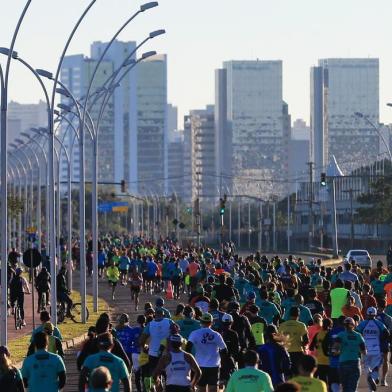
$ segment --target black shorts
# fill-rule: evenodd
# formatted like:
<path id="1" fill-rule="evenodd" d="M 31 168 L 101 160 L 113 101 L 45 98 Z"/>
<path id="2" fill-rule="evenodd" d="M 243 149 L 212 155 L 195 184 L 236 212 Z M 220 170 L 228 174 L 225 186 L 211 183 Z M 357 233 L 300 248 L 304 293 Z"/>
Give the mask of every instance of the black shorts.
<path id="1" fill-rule="evenodd" d="M 329 367 L 328 376 L 328 381 L 329 385 L 334 384 L 332 383 L 340 384 L 339 368 Z"/>
<path id="2" fill-rule="evenodd" d="M 111 287 L 116 287 L 117 286 L 117 282 L 111 281 L 109 279 L 108 283 L 109 281 L 109 285 L 113 286 Z"/>
<path id="3" fill-rule="evenodd" d="M 149 364 L 149 369 L 150 375 L 152 375 L 154 371 L 157 366 L 159 361 L 159 357 L 150 356 L 149 354 L 149 361 L 148 366 Z"/>
<path id="4" fill-rule="evenodd" d="M 139 286 L 131 286 L 131 292 L 134 293 L 140 293 L 141 289 L 141 287 Z"/>
<path id="5" fill-rule="evenodd" d="M 127 269 L 123 270 L 125 269 L 120 269 L 120 273 L 123 274 L 127 274 L 128 272 L 128 270 Z"/>
<path id="6" fill-rule="evenodd" d="M 166 385 L 166 392 L 191 392 L 191 390 L 190 386 L 184 386 L 170 385 Z"/>
<path id="7" fill-rule="evenodd" d="M 218 367 L 201 367 L 201 370 L 202 374 L 200 380 L 199 380 L 197 385 L 201 387 L 204 387 L 208 385 L 215 386 L 217 386 L 219 382 L 220 374 L 220 368 Z"/>

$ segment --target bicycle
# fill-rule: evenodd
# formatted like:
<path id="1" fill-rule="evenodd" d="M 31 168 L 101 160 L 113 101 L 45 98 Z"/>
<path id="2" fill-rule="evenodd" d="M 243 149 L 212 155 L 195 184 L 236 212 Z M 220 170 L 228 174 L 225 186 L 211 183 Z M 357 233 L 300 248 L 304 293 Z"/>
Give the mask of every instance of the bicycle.
<path id="1" fill-rule="evenodd" d="M 71 308 L 70 310 L 70 314 L 71 315 L 67 316 L 65 303 L 61 302 L 58 302 L 57 307 L 57 313 L 58 323 L 63 323 L 66 318 L 70 318 L 74 323 L 82 323 L 82 304 L 80 303 L 74 303 Z M 89 317 L 89 311 L 87 307 L 85 308 L 86 314 L 86 321 L 88 321 Z"/>
<path id="2" fill-rule="evenodd" d="M 21 317 L 21 310 L 18 301 L 16 301 L 13 310 L 14 314 L 15 330 L 22 329 L 23 325 L 23 321 Z"/>

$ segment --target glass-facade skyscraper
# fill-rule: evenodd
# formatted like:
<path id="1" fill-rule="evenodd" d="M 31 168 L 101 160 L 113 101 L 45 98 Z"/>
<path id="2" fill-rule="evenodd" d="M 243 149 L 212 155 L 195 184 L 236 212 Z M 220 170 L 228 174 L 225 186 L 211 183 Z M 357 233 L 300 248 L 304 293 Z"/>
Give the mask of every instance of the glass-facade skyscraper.
<path id="1" fill-rule="evenodd" d="M 377 128 L 379 123 L 379 60 L 372 58 L 366 59 L 321 59 L 316 67 L 311 67 L 310 87 L 311 115 L 310 119 L 311 131 L 311 157 L 315 164 L 317 176 L 326 167 L 334 154 L 339 165 L 345 173 L 376 159 L 379 152 L 379 137 L 376 131 L 363 119 L 357 117 L 355 113 L 360 112 L 370 120 Z"/>
<path id="2" fill-rule="evenodd" d="M 233 192 L 243 193 L 260 196 L 267 197 L 273 194 L 281 194 L 284 189 L 283 180 L 287 178 L 288 152 L 288 145 L 290 130 L 287 105 L 284 104 L 282 96 L 282 61 L 228 61 L 223 64 L 223 70 L 216 71 L 216 105 L 215 118 L 218 137 L 223 141 L 224 147 L 218 151 L 223 156 L 217 158 L 218 176 L 227 171 L 226 165 L 230 165 Z M 231 156 L 231 162 L 227 156 L 227 150 Z"/>

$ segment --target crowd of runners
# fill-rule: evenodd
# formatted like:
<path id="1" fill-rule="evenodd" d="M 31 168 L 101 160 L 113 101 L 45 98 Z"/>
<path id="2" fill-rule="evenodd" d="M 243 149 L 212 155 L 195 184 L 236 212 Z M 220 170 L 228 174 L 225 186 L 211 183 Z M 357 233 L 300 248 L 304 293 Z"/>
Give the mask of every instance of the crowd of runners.
<path id="1" fill-rule="evenodd" d="M 321 260 L 305 260 L 293 256 L 268 258 L 258 253 L 245 257 L 237 256 L 233 244 L 227 244 L 219 251 L 207 248 L 180 248 L 169 239 L 156 243 L 138 238 L 109 236 L 100 240 L 98 261 L 100 279 L 111 286 L 112 299 L 115 300 L 120 285 L 129 287 L 130 307 L 114 321 L 105 313 L 100 316 L 95 326 L 89 328 L 88 337 L 75 360 L 80 371 L 79 391 L 119 391 L 122 383 L 124 391 L 130 391 L 133 385 L 137 392 L 165 391 L 170 392 L 206 391 L 251 392 L 274 391 L 353 392 L 357 390 L 361 372 L 365 373 L 369 391 L 388 390 L 387 378 L 391 356 L 392 308 L 392 264 L 386 270 L 380 261 L 372 270 L 362 269 L 352 260 L 335 267 L 324 266 Z M 60 330 L 52 324 L 47 310 L 40 313 L 42 325 L 33 332 L 27 355 L 20 370 L 12 366 L 10 353 L 6 347 L 0 347 L 0 391 L 43 391 L 59 391 L 66 385 L 66 371 L 63 359 Z M 66 269 L 61 269 L 63 289 L 66 293 Z M 145 303 L 139 303 L 141 297 L 150 299 Z"/>

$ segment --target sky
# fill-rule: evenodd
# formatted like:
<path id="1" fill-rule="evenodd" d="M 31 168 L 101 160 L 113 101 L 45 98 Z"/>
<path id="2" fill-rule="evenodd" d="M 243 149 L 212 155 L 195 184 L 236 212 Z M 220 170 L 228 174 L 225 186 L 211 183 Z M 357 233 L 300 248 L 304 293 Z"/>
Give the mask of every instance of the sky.
<path id="1" fill-rule="evenodd" d="M 141 41 L 152 31 L 163 27 L 168 33 L 149 42 L 144 51 L 151 50 L 168 54 L 168 101 L 179 107 L 180 118 L 190 110 L 202 108 L 207 104 L 214 103 L 214 70 L 228 60 L 274 60 L 283 59 L 283 95 L 293 119 L 302 118 L 309 122 L 309 70 L 312 65 L 316 65 L 319 58 L 340 57 L 380 57 L 380 122 L 392 123 L 392 110 L 386 107 L 386 102 L 392 101 L 392 52 L 391 48 L 392 28 L 392 0 L 206 0 L 160 0 L 158 7 L 138 16 L 118 38 L 124 41 L 130 40 Z M 76 21 L 88 4 L 89 0 L 33 0 L 22 26 L 15 47 L 20 56 L 36 68 L 43 68 L 54 71 L 67 37 Z M 97 0 L 78 31 L 67 54 L 88 53 L 92 41 L 108 41 L 129 16 L 133 14 L 144 1 L 118 0 Z M 41 97 L 40 91 L 31 74 L 16 63 L 12 67 L 9 98 L 24 103 L 37 102 Z M 0 46 L 8 46 L 19 15 L 26 1 L 21 0 L 0 0 Z"/>

